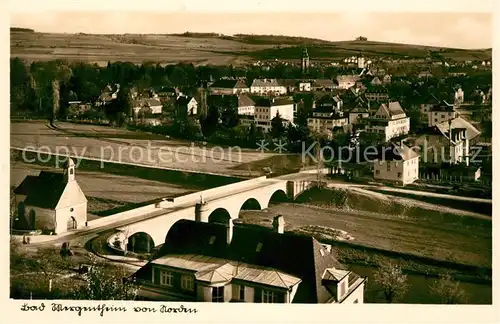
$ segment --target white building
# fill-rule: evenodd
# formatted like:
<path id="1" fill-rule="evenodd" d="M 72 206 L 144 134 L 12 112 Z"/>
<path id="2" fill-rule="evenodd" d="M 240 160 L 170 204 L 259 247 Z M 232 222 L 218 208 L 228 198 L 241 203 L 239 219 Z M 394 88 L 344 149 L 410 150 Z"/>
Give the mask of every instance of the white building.
<path id="1" fill-rule="evenodd" d="M 356 75 L 341 75 L 337 77 L 338 87 L 341 89 L 348 89 L 356 85 L 356 82 L 360 80 L 360 77 Z"/>
<path id="2" fill-rule="evenodd" d="M 374 178 L 376 179 L 400 183 L 404 185 L 409 184 L 418 179 L 419 171 L 419 154 L 402 143 L 398 144 L 393 143 L 386 147 L 381 147 L 378 157 L 374 162 Z"/>
<path id="3" fill-rule="evenodd" d="M 439 105 L 435 105 L 429 110 L 427 114 L 428 118 L 428 127 L 432 127 L 436 125 L 458 117 L 459 113 L 455 109 L 453 105 L 443 101 Z"/>
<path id="4" fill-rule="evenodd" d="M 377 133 L 382 134 L 385 141 L 387 142 L 396 137 L 408 134 L 410 129 L 410 118 L 406 116 L 406 114 L 398 102 L 389 102 L 389 104 L 381 104 L 379 108 L 369 123 L 366 129 L 367 132 Z"/>
<path id="5" fill-rule="evenodd" d="M 287 93 L 287 87 L 279 83 L 277 79 L 254 79 L 250 87 L 250 92 L 255 94 L 264 95 L 283 95 Z"/>
<path id="6" fill-rule="evenodd" d="M 271 127 L 271 120 L 278 115 L 283 119 L 285 123 L 292 123 L 294 114 L 294 103 L 291 99 L 271 98 L 263 98 L 255 101 L 255 112 L 254 114 L 256 126 L 260 128 L 265 132 L 269 131 Z"/>
<path id="7" fill-rule="evenodd" d="M 255 102 L 245 94 L 240 94 L 242 95 L 238 95 L 238 114 L 241 115 L 248 115 L 253 116 L 255 112 Z"/>
<path id="8" fill-rule="evenodd" d="M 298 84 L 299 91 L 303 92 L 307 92 L 311 91 L 311 82 L 307 81 L 300 81 Z"/>
<path id="9" fill-rule="evenodd" d="M 308 127 L 310 130 L 312 132 L 325 135 L 330 139 L 333 135 L 333 130 L 336 128 L 343 127 L 348 125 L 348 118 L 344 116 L 342 112 L 338 112 L 331 106 L 319 106 L 313 111 L 312 116 L 308 118 Z"/>

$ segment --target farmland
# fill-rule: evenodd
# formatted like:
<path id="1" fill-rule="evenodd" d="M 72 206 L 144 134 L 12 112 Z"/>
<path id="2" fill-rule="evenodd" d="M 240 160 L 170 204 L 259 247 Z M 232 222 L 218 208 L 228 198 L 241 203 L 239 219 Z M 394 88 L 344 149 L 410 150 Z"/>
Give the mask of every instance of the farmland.
<path id="1" fill-rule="evenodd" d="M 398 58 L 405 57 L 424 58 L 432 52 L 440 56 L 457 60 L 483 60 L 491 58 L 491 49 L 466 50 L 370 41 L 349 41 L 333 42 L 317 39 L 283 36 L 261 35 L 240 35 L 228 36 L 208 33 L 204 34 L 189 33 L 183 34 L 131 34 L 115 35 L 42 33 L 11 30 L 11 56 L 21 58 L 29 62 L 59 59 L 71 61 L 82 61 L 104 65 L 109 61 L 126 61 L 136 63 L 151 61 L 165 64 L 188 62 L 198 65 L 210 64 L 215 65 L 230 65 L 237 66 L 246 64 L 252 61 L 278 58 L 287 59 L 300 59 L 301 47 L 307 44 L 312 60 L 329 60 L 349 56 L 362 54 L 374 57 L 386 56 Z"/>
<path id="2" fill-rule="evenodd" d="M 181 140 L 167 139 L 162 136 L 130 131 L 123 129 L 101 126 L 64 123 L 57 123 L 57 128 L 51 128 L 42 121 L 32 122 L 11 123 L 11 147 L 22 148 L 43 148 L 44 152 L 58 153 L 64 155 L 71 154 L 80 157 L 98 158 L 103 160 L 120 162 L 195 172 L 212 173 L 243 177 L 262 175 L 263 171 L 258 161 L 268 159 L 277 155 L 270 152 L 260 152 L 252 149 L 224 148 L 201 143 L 194 143 Z M 242 164 L 246 168 L 241 168 Z"/>

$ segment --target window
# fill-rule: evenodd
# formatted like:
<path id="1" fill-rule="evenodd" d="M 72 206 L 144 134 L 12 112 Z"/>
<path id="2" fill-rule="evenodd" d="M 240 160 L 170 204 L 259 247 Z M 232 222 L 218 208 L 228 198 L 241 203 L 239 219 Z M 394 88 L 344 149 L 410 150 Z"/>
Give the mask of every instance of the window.
<path id="1" fill-rule="evenodd" d="M 380 174 L 380 170 L 376 170 L 376 175 L 379 175 Z"/>
<path id="2" fill-rule="evenodd" d="M 181 280 L 181 289 L 192 291 L 194 290 L 194 280 L 193 276 L 189 275 L 182 275 Z"/>
<path id="3" fill-rule="evenodd" d="M 402 174 L 403 173 L 398 173 L 398 178 L 401 178 Z"/>
<path id="4" fill-rule="evenodd" d="M 390 161 L 387 161 L 387 172 L 390 172 L 391 170 L 391 168 Z"/>
<path id="5" fill-rule="evenodd" d="M 161 271 L 160 274 L 160 285 L 171 286 L 169 287 L 173 286 L 173 273 L 171 272 L 165 271 Z"/>
<path id="6" fill-rule="evenodd" d="M 74 171 L 73 168 L 70 168 L 69 172 L 71 176 L 72 174 L 73 176 Z"/>
<path id="7" fill-rule="evenodd" d="M 274 292 L 273 291 L 263 290 L 262 293 L 262 302 L 265 303 L 276 303 L 277 298 L 277 294 Z"/>
<path id="8" fill-rule="evenodd" d="M 224 302 L 224 286 L 220 286 L 222 287 L 213 287 L 212 290 L 212 302 Z"/>
<path id="9" fill-rule="evenodd" d="M 244 301 L 245 299 L 245 286 L 241 285 L 240 284 L 239 293 L 239 299 L 240 301 Z"/>
<path id="10" fill-rule="evenodd" d="M 434 121 L 437 122 L 438 121 L 436 117 Z"/>
<path id="11" fill-rule="evenodd" d="M 358 299 L 356 299 L 356 301 L 355 299 L 353 303 L 356 304 L 358 303 Z"/>

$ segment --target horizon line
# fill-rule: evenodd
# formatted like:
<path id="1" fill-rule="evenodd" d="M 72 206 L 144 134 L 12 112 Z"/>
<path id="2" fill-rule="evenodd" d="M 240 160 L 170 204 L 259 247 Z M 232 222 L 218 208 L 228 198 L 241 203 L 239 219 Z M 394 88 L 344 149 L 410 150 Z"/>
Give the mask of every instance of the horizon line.
<path id="1" fill-rule="evenodd" d="M 183 34 L 189 33 L 198 34 L 208 34 L 217 35 L 221 37 L 225 36 L 234 37 L 237 35 L 254 36 L 263 36 L 301 38 L 313 41 L 320 41 L 328 43 L 354 42 L 357 39 L 334 40 L 336 41 L 307 36 L 302 36 L 282 34 L 265 34 L 243 33 L 228 34 L 212 32 L 191 31 L 187 30 L 181 33 L 164 33 L 158 32 L 136 33 L 115 33 L 105 32 L 99 33 L 77 32 L 66 32 L 62 31 L 58 32 L 42 31 L 30 27 L 10 26 L 10 33 L 14 27 L 15 28 L 31 30 L 35 33 L 54 34 L 72 34 L 95 35 L 153 35 L 176 36 L 183 37 Z M 488 50 L 492 51 L 492 47 L 465 48 L 461 47 L 456 47 L 437 45 L 432 45 L 424 43 L 403 43 L 369 39 L 366 42 L 391 44 L 395 44 L 411 46 L 420 46 L 432 48 L 437 48 L 472 51 L 477 50 L 488 51 Z M 315 46 L 319 44 L 311 44 Z M 279 46 L 279 43 L 275 44 Z M 359 35 L 363 37 L 365 36 Z"/>

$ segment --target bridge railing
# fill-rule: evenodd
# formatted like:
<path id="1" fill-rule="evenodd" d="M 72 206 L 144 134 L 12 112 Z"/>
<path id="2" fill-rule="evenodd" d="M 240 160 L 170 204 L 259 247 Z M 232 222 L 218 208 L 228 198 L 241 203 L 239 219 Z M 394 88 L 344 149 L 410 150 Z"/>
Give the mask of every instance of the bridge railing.
<path id="1" fill-rule="evenodd" d="M 174 205 L 185 203 L 192 201 L 200 201 L 200 195 L 202 195 L 203 199 L 209 199 L 214 196 L 219 194 L 226 193 L 230 193 L 231 191 L 235 191 L 243 189 L 246 187 L 256 184 L 263 181 L 267 179 L 266 175 L 256 178 L 242 181 L 202 191 L 174 198 Z"/>

